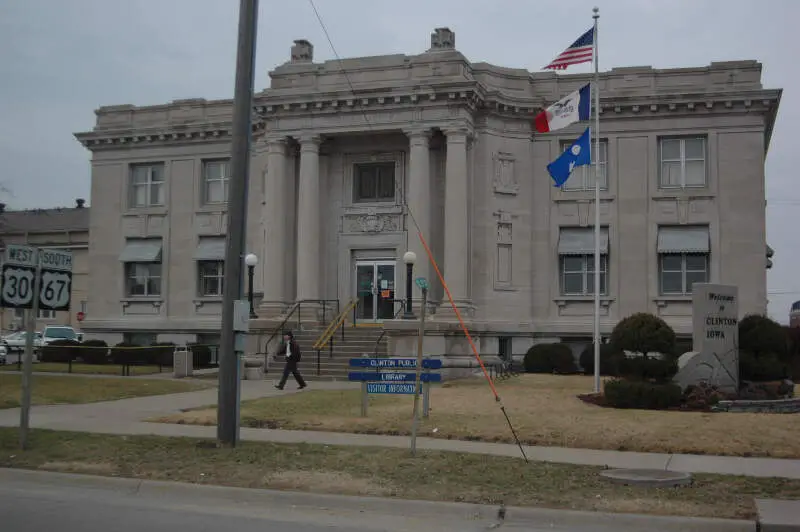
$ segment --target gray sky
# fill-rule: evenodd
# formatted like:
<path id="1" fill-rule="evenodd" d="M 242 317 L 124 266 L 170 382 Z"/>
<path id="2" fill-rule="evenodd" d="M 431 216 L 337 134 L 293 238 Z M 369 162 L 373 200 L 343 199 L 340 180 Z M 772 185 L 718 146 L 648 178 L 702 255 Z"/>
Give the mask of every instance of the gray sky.
<path id="1" fill-rule="evenodd" d="M 794 273 L 800 260 L 795 212 L 800 206 L 800 190 L 792 184 L 798 158 L 789 124 L 800 123 L 800 74 L 794 54 L 794 34 L 800 14 L 800 2 L 793 0 L 746 1 L 740 0 L 496 0 L 314 0 L 340 57 L 425 52 L 431 30 L 446 25 L 456 32 L 456 47 L 472 61 L 484 61 L 503 66 L 539 70 L 591 25 L 591 7 L 600 6 L 600 69 L 649 64 L 658 68 L 700 66 L 719 60 L 755 59 L 764 63 L 763 82 L 766 87 L 785 89 L 767 161 L 768 241 L 776 251 L 774 268 L 769 272 L 770 314 L 784 323 L 792 300 L 800 300 L 800 276 Z M 11 191 L 4 199 L 12 209 L 72 205 L 76 197 L 89 198 L 89 154 L 71 137 L 73 132 L 92 129 L 97 106 L 127 103 L 144 106 L 189 97 L 226 98 L 232 95 L 239 0 L 3 0 L 0 4 L 0 160 L 4 164 L 0 182 Z M 308 38 L 315 46 L 315 61 L 335 58 L 307 0 L 260 0 L 256 90 L 268 86 L 268 71 L 287 60 L 293 39 Z M 567 72 L 585 72 L 591 67 L 581 64 Z"/>

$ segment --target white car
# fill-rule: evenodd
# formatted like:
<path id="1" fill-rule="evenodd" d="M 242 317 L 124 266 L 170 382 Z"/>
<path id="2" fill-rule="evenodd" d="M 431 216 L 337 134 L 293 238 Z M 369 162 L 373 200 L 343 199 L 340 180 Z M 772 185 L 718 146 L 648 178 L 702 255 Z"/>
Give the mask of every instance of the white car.
<path id="1" fill-rule="evenodd" d="M 0 342 L 5 348 L 6 352 L 10 353 L 17 352 L 23 352 L 25 348 L 25 344 L 27 336 L 26 331 L 19 331 L 2 338 Z M 35 350 L 42 346 L 42 334 L 38 332 L 35 332 L 33 342 Z"/>

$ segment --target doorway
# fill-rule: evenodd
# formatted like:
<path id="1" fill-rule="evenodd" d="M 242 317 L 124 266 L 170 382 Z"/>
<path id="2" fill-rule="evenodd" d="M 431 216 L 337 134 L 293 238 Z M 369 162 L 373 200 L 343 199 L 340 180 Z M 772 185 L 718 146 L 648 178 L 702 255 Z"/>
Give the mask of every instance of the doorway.
<path id="1" fill-rule="evenodd" d="M 355 284 L 358 301 L 356 316 L 358 320 L 376 322 L 394 318 L 394 302 L 396 290 L 396 261 L 391 260 L 371 260 L 369 261 L 357 261 L 355 267 Z"/>

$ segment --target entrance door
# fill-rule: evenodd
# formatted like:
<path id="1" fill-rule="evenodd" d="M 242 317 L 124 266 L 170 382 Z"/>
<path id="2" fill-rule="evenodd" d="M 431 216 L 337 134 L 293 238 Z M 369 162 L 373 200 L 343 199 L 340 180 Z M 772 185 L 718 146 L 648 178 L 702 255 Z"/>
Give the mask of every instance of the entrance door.
<path id="1" fill-rule="evenodd" d="M 380 321 L 393 318 L 394 312 L 394 302 L 396 286 L 395 271 L 395 261 L 358 261 L 356 264 L 355 281 L 358 303 L 356 315 L 358 320 L 369 321 Z"/>

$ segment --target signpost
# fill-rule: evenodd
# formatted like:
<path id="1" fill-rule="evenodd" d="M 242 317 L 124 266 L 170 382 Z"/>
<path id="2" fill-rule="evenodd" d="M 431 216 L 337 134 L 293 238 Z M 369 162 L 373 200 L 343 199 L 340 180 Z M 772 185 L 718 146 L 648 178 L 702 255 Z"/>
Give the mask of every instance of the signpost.
<path id="1" fill-rule="evenodd" d="M 411 443 L 411 454 L 415 457 L 416 451 L 416 439 L 419 422 L 419 399 L 422 385 L 421 374 L 423 363 L 423 347 L 426 315 L 428 286 L 427 280 L 419 277 L 416 281 L 417 286 L 422 290 L 422 297 L 420 315 L 420 323 L 418 332 L 417 347 L 416 387 L 414 397 L 412 426 Z M 426 398 L 426 404 L 429 399 Z"/>
<path id="2" fill-rule="evenodd" d="M 443 364 L 440 359 L 423 358 L 420 366 L 423 371 L 417 377 L 418 358 L 369 358 L 369 354 L 361 358 L 353 358 L 349 360 L 350 367 L 357 371 L 348 372 L 348 381 L 361 382 L 362 386 L 362 404 L 361 415 L 366 418 L 369 394 L 384 394 L 415 395 L 417 391 L 417 381 L 422 382 L 423 402 L 423 417 L 427 417 L 430 391 L 430 383 L 442 383 L 442 374 L 430 372 L 441 369 Z"/>
<path id="3" fill-rule="evenodd" d="M 20 417 L 20 445 L 22 449 L 27 448 L 31 400 L 31 381 L 33 354 L 33 342 L 37 315 L 40 308 L 54 311 L 69 310 L 71 298 L 72 266 L 72 253 L 48 249 L 42 250 L 31 246 L 7 245 L 5 261 L 2 267 L 2 289 L 0 289 L 0 308 L 27 309 L 25 352 L 24 357 L 22 379 L 22 395 Z"/>

